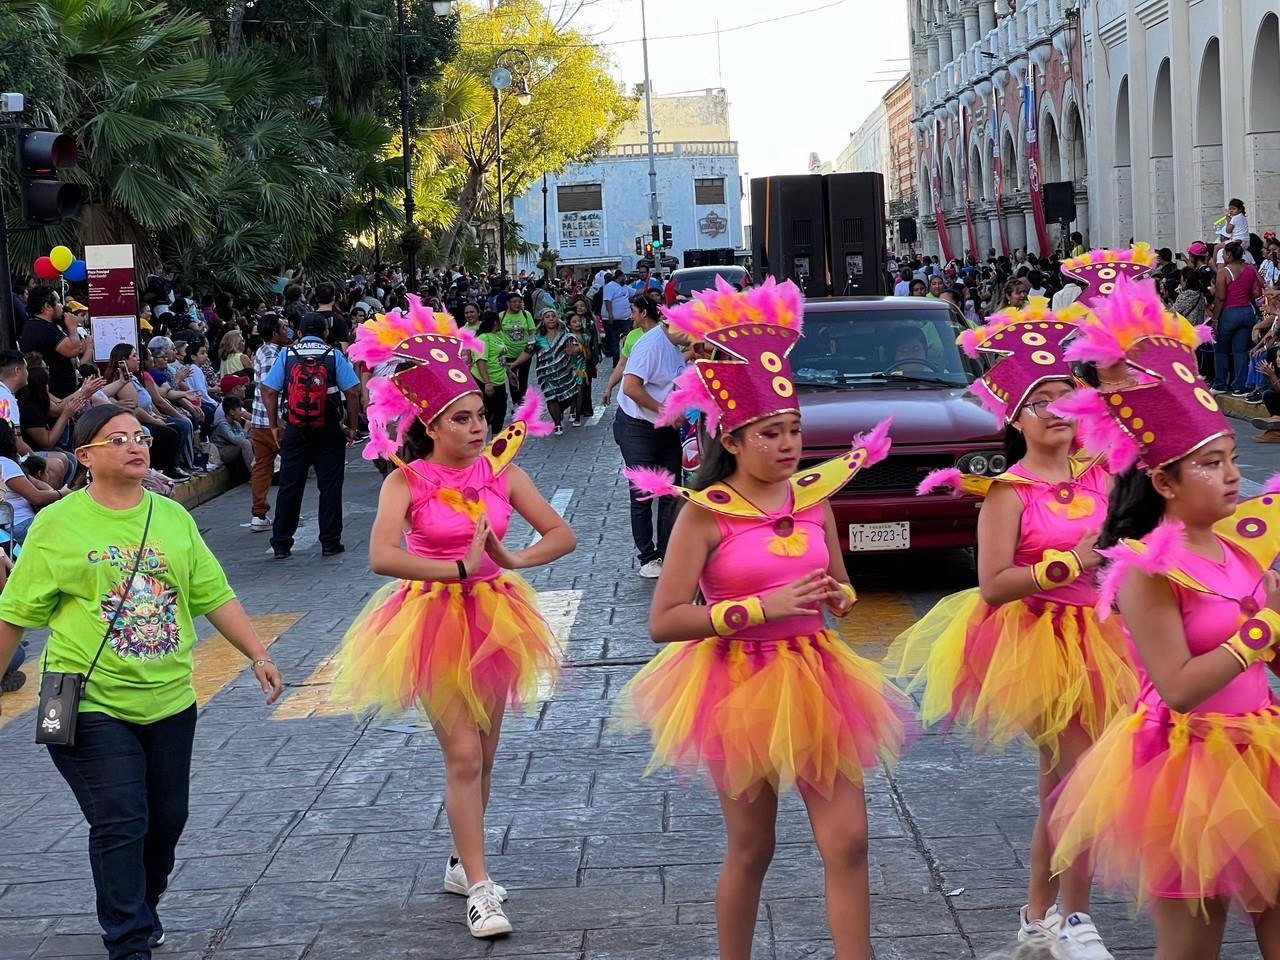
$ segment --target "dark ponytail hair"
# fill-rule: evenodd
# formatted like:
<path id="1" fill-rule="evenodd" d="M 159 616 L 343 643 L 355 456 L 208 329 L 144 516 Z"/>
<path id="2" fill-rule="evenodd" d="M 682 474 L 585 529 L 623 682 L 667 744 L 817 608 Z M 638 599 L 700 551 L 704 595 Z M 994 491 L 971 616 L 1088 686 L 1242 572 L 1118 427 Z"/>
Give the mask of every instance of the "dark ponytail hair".
<path id="1" fill-rule="evenodd" d="M 1135 466 L 1115 477 L 1109 500 L 1107 515 L 1097 542 L 1098 549 L 1113 547 L 1123 539 L 1137 539 L 1145 536 L 1155 529 L 1164 516 L 1166 503 L 1156 490 L 1146 469 L 1139 466 Z M 1180 460 L 1163 468 L 1165 473 L 1176 479 L 1180 470 Z"/>
<path id="2" fill-rule="evenodd" d="M 433 451 L 434 443 L 431 437 L 427 434 L 425 424 L 416 416 L 407 432 L 403 452 L 408 454 L 406 462 L 427 458 Z"/>
<path id="3" fill-rule="evenodd" d="M 1024 434 L 1011 424 L 1006 424 L 1003 441 L 1003 450 L 1007 465 L 1012 466 L 1027 455 L 1027 446 Z"/>
<path id="4" fill-rule="evenodd" d="M 700 421 L 699 433 L 700 463 L 690 485 L 692 489 L 703 490 L 726 479 L 736 470 L 737 464 L 736 457 L 725 448 L 718 436 L 710 437 Z M 732 431 L 734 437 L 738 436 L 738 431 Z"/>

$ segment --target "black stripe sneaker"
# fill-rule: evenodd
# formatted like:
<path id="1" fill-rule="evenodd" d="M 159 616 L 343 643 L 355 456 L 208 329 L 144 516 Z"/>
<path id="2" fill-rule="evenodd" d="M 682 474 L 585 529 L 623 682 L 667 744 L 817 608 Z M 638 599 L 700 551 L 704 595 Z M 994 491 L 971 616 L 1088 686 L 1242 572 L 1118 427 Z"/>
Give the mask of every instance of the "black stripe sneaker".
<path id="1" fill-rule="evenodd" d="M 467 920 L 470 933 L 474 937 L 483 939 L 509 934 L 513 927 L 504 912 L 491 880 L 476 882 L 468 891 L 467 912 Z"/>

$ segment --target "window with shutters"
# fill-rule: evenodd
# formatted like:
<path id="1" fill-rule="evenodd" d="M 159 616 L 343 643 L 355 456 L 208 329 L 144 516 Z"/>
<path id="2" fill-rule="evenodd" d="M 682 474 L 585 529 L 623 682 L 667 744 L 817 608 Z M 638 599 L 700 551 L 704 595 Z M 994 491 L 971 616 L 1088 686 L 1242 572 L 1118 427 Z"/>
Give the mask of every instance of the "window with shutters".
<path id="1" fill-rule="evenodd" d="M 562 185 L 557 187 L 557 199 L 558 209 L 563 212 L 591 210 L 603 210 L 602 199 L 602 185 L 598 183 L 588 184 Z"/>
<path id="2" fill-rule="evenodd" d="M 695 196 L 695 204 L 700 205 L 725 204 L 725 178 L 696 178 L 694 182 Z"/>

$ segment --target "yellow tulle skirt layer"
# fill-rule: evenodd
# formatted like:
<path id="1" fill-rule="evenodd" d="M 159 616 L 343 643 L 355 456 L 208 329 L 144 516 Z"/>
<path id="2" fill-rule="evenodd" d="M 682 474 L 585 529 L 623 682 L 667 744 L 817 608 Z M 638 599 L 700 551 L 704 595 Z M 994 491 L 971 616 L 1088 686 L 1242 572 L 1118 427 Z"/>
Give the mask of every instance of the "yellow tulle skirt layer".
<path id="1" fill-rule="evenodd" d="M 1077 765 L 1054 797 L 1049 831 L 1056 841 L 1052 867 L 1060 871 L 1081 856 L 1093 864 L 1103 884 L 1139 897 L 1179 898 L 1199 902 L 1212 897 L 1232 897 L 1253 913 L 1280 903 L 1280 709 L 1236 716 L 1223 714 L 1182 715 L 1141 705 L 1131 715 L 1119 718 Z"/>
<path id="2" fill-rule="evenodd" d="M 765 784 L 780 792 L 798 784 L 830 796 L 838 777 L 861 783 L 864 770 L 880 761 L 891 762 L 899 756 L 914 725 L 910 700 L 884 679 L 880 666 L 859 656 L 830 631 L 775 641 L 741 641 L 719 638 L 667 645 L 635 676 L 622 693 L 619 709 L 624 721 L 648 728 L 655 748 L 650 767 L 673 766 L 690 772 L 705 768 L 718 790 L 733 796 L 754 797 Z"/>
<path id="3" fill-rule="evenodd" d="M 553 632 L 538 610 L 534 591 L 518 576 L 505 573 L 493 579 L 471 583 L 395 581 L 378 590 L 348 631 L 339 652 L 339 671 L 332 696 L 356 714 L 374 710 L 400 711 L 419 703 L 433 723 L 448 728 L 462 721 L 487 732 L 496 710 L 504 706 L 529 706 L 551 691 L 561 658 Z"/>
<path id="4" fill-rule="evenodd" d="M 924 618 L 897 637 L 885 661 L 893 676 L 909 681 L 908 690 L 922 690 L 921 718 L 927 725 L 959 726 L 971 735 L 977 748 L 1002 748 L 1017 738 L 1049 750 L 1056 762 L 1062 736 L 1070 729 L 1083 731 L 1091 742 L 1097 739 L 1112 719 L 1130 709 L 1139 686 L 1126 652 L 1125 638 L 1118 617 L 1099 622 L 1091 607 L 1022 600 L 993 607 L 983 602 L 976 588 L 944 598 Z"/>

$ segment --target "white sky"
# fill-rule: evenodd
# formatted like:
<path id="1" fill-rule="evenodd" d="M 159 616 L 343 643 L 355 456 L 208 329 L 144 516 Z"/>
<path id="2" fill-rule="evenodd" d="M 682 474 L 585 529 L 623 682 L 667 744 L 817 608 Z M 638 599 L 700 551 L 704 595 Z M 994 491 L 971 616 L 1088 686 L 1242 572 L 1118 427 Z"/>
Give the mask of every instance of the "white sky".
<path id="1" fill-rule="evenodd" d="M 740 173 L 754 177 L 807 172 L 809 152 L 816 151 L 823 160 L 833 160 L 889 87 L 907 70 L 909 44 L 905 0 L 646 0 L 651 78 L 655 95 L 671 94 L 725 86 L 730 102 L 730 132 L 739 143 Z M 619 78 L 629 85 L 643 81 L 641 44 L 616 42 L 641 37 L 641 0 L 596 0 L 583 11 L 575 25 L 609 47 Z M 793 14 L 787 19 L 741 29 L 731 28 Z M 708 31 L 710 35 L 681 39 L 658 39 Z M 718 61 L 715 33 L 718 21 L 721 32 Z"/>

